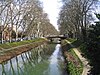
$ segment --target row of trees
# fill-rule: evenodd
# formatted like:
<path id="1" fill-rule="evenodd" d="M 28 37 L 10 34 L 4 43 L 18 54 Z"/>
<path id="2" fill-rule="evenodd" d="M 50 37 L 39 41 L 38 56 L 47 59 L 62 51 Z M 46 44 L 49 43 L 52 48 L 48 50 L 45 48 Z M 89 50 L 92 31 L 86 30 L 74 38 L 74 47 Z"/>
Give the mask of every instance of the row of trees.
<path id="1" fill-rule="evenodd" d="M 63 5 L 60 12 L 59 17 L 58 23 L 60 31 L 61 31 L 61 34 L 67 34 L 71 32 L 72 34 L 73 32 L 73 37 L 79 39 L 85 40 L 86 38 L 86 33 L 87 35 L 86 31 L 88 28 L 90 24 L 91 20 L 93 20 L 92 15 L 91 16 L 92 12 L 92 11 L 94 8 L 93 7 L 96 3 L 98 1 L 94 0 L 63 0 L 62 3 L 63 1 Z"/>
<path id="2" fill-rule="evenodd" d="M 57 34 L 57 32 L 53 25 L 50 22 L 48 18 L 47 12 L 46 14 L 43 10 L 42 3 L 38 0 L 1 0 L 0 3 L 0 26 L 3 26 L 3 28 L 1 28 L 2 40 L 2 44 L 4 39 L 3 36 L 4 38 L 4 32 L 6 31 L 7 27 L 11 27 L 9 29 L 9 39 L 10 43 L 12 40 L 12 36 L 13 30 L 15 27 L 16 41 L 18 37 L 18 33 L 20 30 L 21 34 L 21 38 L 23 38 L 24 35 L 28 37 L 29 39 L 34 36 L 35 37 L 39 37 L 44 36 L 48 34 Z M 52 28 L 52 30 L 49 29 Z"/>
<path id="3" fill-rule="evenodd" d="M 92 17 L 92 13 L 93 15 L 94 13 L 91 12 L 94 11 L 95 5 L 100 1 L 94 0 L 63 0 L 63 5 L 59 15 L 59 19 L 58 22 L 61 35 L 62 34 L 69 34 L 69 37 L 74 38 L 75 38 L 82 41 L 83 43 L 81 47 L 80 47 L 85 57 L 89 59 L 90 63 L 89 63 L 91 66 L 90 74 L 88 75 L 100 75 L 100 65 L 99 67 L 100 63 L 100 14 L 95 13 L 96 17 L 98 18 L 98 21 L 96 22 L 94 22 L 94 17 Z M 95 23 L 96 24 L 91 24 L 91 21 Z"/>

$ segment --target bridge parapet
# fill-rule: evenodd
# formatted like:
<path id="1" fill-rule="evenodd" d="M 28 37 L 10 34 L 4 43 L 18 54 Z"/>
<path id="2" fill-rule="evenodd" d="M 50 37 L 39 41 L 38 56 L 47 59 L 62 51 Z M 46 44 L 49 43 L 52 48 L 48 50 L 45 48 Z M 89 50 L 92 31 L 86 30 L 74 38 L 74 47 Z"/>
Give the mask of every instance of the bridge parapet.
<path id="1" fill-rule="evenodd" d="M 66 39 L 67 37 L 68 36 L 60 35 L 50 35 L 45 37 L 48 39 L 53 38 L 57 38 Z"/>

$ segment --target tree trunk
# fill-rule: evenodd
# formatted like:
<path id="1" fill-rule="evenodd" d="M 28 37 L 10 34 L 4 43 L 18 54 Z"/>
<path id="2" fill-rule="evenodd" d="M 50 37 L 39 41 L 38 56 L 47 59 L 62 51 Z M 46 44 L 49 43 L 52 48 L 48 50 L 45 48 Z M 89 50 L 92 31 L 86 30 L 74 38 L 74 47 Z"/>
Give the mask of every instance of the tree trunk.
<path id="1" fill-rule="evenodd" d="M 12 41 L 12 31 L 10 31 L 9 40 L 10 44 Z"/>
<path id="2" fill-rule="evenodd" d="M 4 41 L 4 31 L 2 31 L 2 32 L 1 36 L 2 34 L 1 39 L 2 37 L 1 42 L 3 45 Z"/>
<path id="3" fill-rule="evenodd" d="M 16 30 L 16 38 L 15 38 L 17 42 L 18 36 L 18 32 Z"/>

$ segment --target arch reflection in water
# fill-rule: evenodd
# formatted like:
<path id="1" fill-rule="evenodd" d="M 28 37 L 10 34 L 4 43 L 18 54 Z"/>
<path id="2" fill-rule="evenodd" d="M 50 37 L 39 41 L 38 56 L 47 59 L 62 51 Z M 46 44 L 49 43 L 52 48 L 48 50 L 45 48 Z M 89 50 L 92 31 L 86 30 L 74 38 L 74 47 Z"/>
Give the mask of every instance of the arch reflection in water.
<path id="1" fill-rule="evenodd" d="M 8 61 L 4 62 L 5 63 L 0 64 L 0 75 L 41 75 L 44 69 L 46 69 L 49 63 L 47 61 L 48 57 L 51 55 L 54 50 L 55 45 L 54 47 L 54 45 L 49 45 L 45 44 L 43 45 L 42 45 L 31 50 L 27 52 L 23 53 L 22 54 L 17 56 L 13 58 Z"/>

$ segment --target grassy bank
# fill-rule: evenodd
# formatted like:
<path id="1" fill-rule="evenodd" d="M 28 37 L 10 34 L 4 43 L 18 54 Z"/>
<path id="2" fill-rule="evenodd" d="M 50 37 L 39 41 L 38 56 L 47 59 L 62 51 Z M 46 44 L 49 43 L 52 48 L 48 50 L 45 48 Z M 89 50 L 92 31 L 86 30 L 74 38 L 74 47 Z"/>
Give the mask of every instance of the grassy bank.
<path id="1" fill-rule="evenodd" d="M 70 38 L 68 39 L 66 39 L 72 43 L 70 44 L 73 44 L 82 54 L 82 56 L 83 54 L 85 58 L 89 57 L 86 55 L 88 55 L 88 51 L 86 49 L 86 44 L 81 41 L 82 40 L 78 40 Z"/>
<path id="2" fill-rule="evenodd" d="M 28 51 L 40 45 L 45 43 L 47 41 L 44 39 L 39 38 L 41 39 L 28 40 L 26 41 L 16 42 L 16 44 L 14 43 L 9 43 L 10 46 L 6 47 L 7 44 L 1 44 L 1 47 L 5 49 L 0 50 L 0 63 L 4 62 L 16 56 Z"/>
<path id="3" fill-rule="evenodd" d="M 9 49 L 10 48 L 19 46 L 31 43 L 41 41 L 45 40 L 42 38 L 37 38 L 39 39 L 29 40 L 28 40 L 17 42 L 10 43 L 0 44 L 0 50 L 5 49 Z"/>
<path id="4" fill-rule="evenodd" d="M 70 75 L 81 75 L 83 71 L 83 65 L 79 58 L 78 57 L 73 50 L 74 49 L 70 49 L 68 52 L 70 56 L 70 58 L 68 58 L 68 63 L 67 68 L 69 72 Z"/>
<path id="5" fill-rule="evenodd" d="M 81 75 L 83 71 L 83 64 L 82 63 L 76 54 L 73 49 L 73 47 L 69 46 L 71 45 L 67 43 L 65 39 L 62 43 L 62 47 L 64 52 L 63 52 L 65 57 L 67 61 L 67 69 L 70 75 Z M 74 44 L 77 43 L 75 41 L 77 40 L 74 39 L 66 39 L 68 40 Z"/>

